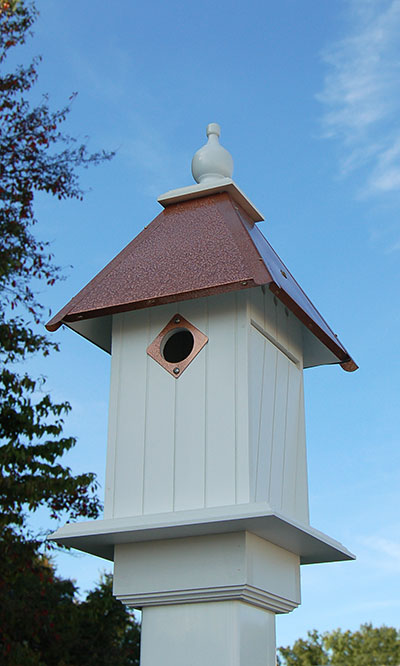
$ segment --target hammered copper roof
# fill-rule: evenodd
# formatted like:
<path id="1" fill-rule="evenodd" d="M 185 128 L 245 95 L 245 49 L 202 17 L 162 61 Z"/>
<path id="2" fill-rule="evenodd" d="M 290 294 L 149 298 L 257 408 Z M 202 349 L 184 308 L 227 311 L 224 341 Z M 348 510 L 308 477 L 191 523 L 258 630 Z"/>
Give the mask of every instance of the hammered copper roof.
<path id="1" fill-rule="evenodd" d="M 324 320 L 301 289 L 288 270 L 246 212 L 225 192 L 168 206 L 67 304 L 47 325 L 48 331 L 54 331 L 62 324 L 162 304 L 262 285 L 267 285 L 334 355 L 345 370 L 355 370 L 357 366 Z"/>

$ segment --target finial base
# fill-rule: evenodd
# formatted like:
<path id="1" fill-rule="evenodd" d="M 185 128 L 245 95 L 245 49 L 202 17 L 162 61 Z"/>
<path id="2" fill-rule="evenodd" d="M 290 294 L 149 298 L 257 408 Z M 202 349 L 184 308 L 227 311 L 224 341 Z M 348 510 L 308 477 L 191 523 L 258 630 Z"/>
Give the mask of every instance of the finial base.
<path id="1" fill-rule="evenodd" d="M 192 199 L 204 197 L 225 192 L 229 193 L 233 200 L 244 209 L 251 219 L 255 222 L 263 221 L 264 217 L 234 182 L 229 178 L 219 178 L 221 179 L 189 186 L 169 191 L 158 197 L 158 202 L 165 208 L 170 205 L 186 201 Z"/>

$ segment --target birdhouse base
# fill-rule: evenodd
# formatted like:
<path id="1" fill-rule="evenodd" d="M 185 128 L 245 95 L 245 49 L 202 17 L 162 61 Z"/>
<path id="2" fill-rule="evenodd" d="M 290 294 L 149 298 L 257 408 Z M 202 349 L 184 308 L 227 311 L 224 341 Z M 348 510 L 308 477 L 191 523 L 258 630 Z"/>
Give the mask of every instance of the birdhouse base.
<path id="1" fill-rule="evenodd" d="M 114 560 L 114 550 L 118 545 L 141 542 L 167 540 L 183 537 L 248 531 L 299 556 L 301 564 L 305 564 L 349 560 L 354 559 L 353 555 L 340 543 L 308 525 L 300 524 L 274 511 L 265 503 L 250 503 L 246 504 L 138 516 L 73 523 L 68 523 L 49 536 L 50 539 L 62 545 L 74 548 L 110 560 Z"/>
<path id="2" fill-rule="evenodd" d="M 125 604 L 138 608 L 152 606 L 234 600 L 239 600 L 275 613 L 288 613 L 300 604 L 300 564 L 298 556 L 249 532 L 237 532 L 227 534 L 211 535 L 116 545 L 114 556 L 114 595 Z"/>

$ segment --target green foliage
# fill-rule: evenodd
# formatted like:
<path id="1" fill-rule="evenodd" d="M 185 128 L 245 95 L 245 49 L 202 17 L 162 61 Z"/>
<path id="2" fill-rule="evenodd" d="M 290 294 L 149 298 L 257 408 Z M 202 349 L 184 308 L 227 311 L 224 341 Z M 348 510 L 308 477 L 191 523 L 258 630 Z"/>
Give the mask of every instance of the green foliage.
<path id="1" fill-rule="evenodd" d="M 331 656 L 331 666 L 340 666 L 344 664 L 351 666 L 400 666 L 400 632 L 394 628 L 384 626 L 375 628 L 370 624 L 364 624 L 355 632 L 336 630 L 325 636 L 324 641 L 326 648 Z"/>
<path id="2" fill-rule="evenodd" d="M 134 666 L 139 664 L 140 648 L 140 631 L 132 613 L 120 602 L 115 599 L 112 594 L 112 576 L 105 576 L 96 589 L 89 593 L 85 603 L 80 604 L 79 631 L 79 638 L 72 652 L 74 663 L 83 663 L 88 666 L 108 666 L 112 664 L 116 666 Z M 86 655 L 84 662 L 80 661 L 82 652 Z"/>
<path id="3" fill-rule="evenodd" d="M 327 657 L 323 644 L 323 637 L 319 635 L 317 631 L 308 632 L 308 640 L 298 639 L 292 648 L 279 648 L 278 652 L 286 660 L 282 662 L 288 666 L 322 666 L 329 663 Z"/>
<path id="4" fill-rule="evenodd" d="M 394 628 L 384 626 L 376 628 L 369 624 L 364 624 L 355 632 L 337 630 L 321 634 L 316 631 L 309 632 L 307 640 L 300 639 L 295 642 L 293 647 L 279 648 L 278 652 L 284 661 L 277 661 L 284 666 L 319 666 L 323 665 L 334 666 L 400 666 L 400 632 Z"/>
<path id="5" fill-rule="evenodd" d="M 0 663 L 6 666 L 109 666 L 133 666 L 139 664 L 139 627 L 130 611 L 112 596 L 111 578 L 107 577 L 90 593 L 84 602 L 76 598 L 76 589 L 71 581 L 62 579 L 55 574 L 52 564 L 44 557 L 38 554 L 35 544 L 24 541 L 5 531 L 0 539 Z"/>
<path id="6" fill-rule="evenodd" d="M 63 419 L 70 409 L 69 402 L 55 403 L 45 391 L 43 379 L 36 379 L 20 371 L 21 363 L 34 354 L 46 355 L 58 346 L 37 329 L 42 322 L 43 307 L 36 297 L 35 286 L 41 284 L 50 287 L 61 276 L 46 242 L 38 240 L 32 232 L 36 222 L 33 205 L 35 192 L 46 192 L 60 199 L 82 197 L 79 181 L 79 168 L 96 164 L 112 156 L 103 152 L 94 154 L 60 129 L 70 110 L 69 105 L 58 111 L 50 110 L 47 97 L 37 106 L 30 105 L 29 94 L 37 79 L 38 59 L 11 72 L 5 69 L 8 52 L 24 43 L 36 18 L 36 9 L 32 3 L 0 1 L 0 299 L 0 528 L 11 525 L 22 530 L 26 525 L 26 513 L 45 505 L 54 519 L 64 512 L 67 518 L 83 517 L 94 518 L 98 515 L 99 503 L 95 496 L 96 484 L 94 475 L 89 473 L 74 476 L 69 468 L 60 463 L 61 456 L 75 445 L 75 438 L 63 436 Z"/>
<path id="7" fill-rule="evenodd" d="M 55 577 L 53 570 L 45 558 L 39 555 L 34 544 L 17 538 L 7 531 L 3 531 L 0 541 L 0 662 L 6 666 L 19 664 L 30 665 L 63 663 L 56 656 L 63 653 L 68 646 L 68 635 L 72 633 L 74 621 L 70 612 L 73 607 L 74 587 L 71 581 L 63 581 Z"/>

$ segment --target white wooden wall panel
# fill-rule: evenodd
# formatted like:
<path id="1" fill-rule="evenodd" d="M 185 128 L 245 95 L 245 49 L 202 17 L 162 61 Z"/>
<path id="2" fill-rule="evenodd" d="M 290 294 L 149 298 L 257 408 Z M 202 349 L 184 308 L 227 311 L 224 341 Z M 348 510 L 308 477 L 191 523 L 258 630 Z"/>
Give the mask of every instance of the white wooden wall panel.
<path id="1" fill-rule="evenodd" d="M 301 326 L 297 319 L 267 290 L 257 289 L 251 294 L 249 312 L 250 329 L 249 346 L 249 448 L 251 494 L 253 501 L 269 503 L 273 508 L 301 521 L 308 522 L 308 500 L 305 445 L 302 370 Z"/>
<path id="2" fill-rule="evenodd" d="M 249 375 L 248 371 L 249 357 L 248 351 L 249 347 L 249 330 L 248 321 L 249 317 L 248 296 L 245 291 L 236 292 L 236 353 L 235 364 L 236 370 L 235 385 L 236 389 L 235 402 L 235 415 L 236 421 L 235 425 L 236 437 L 236 503 L 246 503 L 250 501 L 250 470 L 249 447 Z"/>
<path id="3" fill-rule="evenodd" d="M 113 351 L 111 367 L 110 384 L 109 412 L 108 421 L 108 437 L 106 467 L 105 489 L 104 518 L 112 518 L 114 514 L 115 484 L 116 476 L 115 471 L 115 467 L 118 444 L 118 411 L 121 356 L 120 334 L 121 322 L 115 316 L 113 324 Z"/>
<path id="4" fill-rule="evenodd" d="M 205 419 L 206 373 L 206 354 L 204 348 L 180 378 L 176 382 L 175 435 L 175 471 L 174 494 L 174 510 L 182 510 L 203 507 L 205 503 L 205 450 L 206 442 Z M 204 333 L 207 329 L 207 304 L 204 298 L 196 302 L 177 304 L 180 313 Z"/>
<path id="5" fill-rule="evenodd" d="M 263 412 L 262 402 L 263 394 L 265 351 L 265 340 L 261 334 L 251 326 L 249 326 L 249 452 L 250 474 L 250 493 L 251 501 L 257 501 L 258 472 L 257 471 L 260 458 L 260 442 L 265 440 L 261 436 L 261 419 Z M 262 488 L 266 484 L 260 479 Z M 261 452 L 261 460 L 264 455 L 264 451 Z M 266 494 L 261 498 L 266 500 Z"/>
<path id="6" fill-rule="evenodd" d="M 281 502 L 283 475 L 283 468 L 286 431 L 287 407 L 288 381 L 288 361 L 282 353 L 278 352 L 275 387 L 275 398 L 273 422 L 273 433 L 270 472 L 270 488 L 269 499 L 272 506 L 277 508 L 281 508 Z"/>
<path id="7" fill-rule="evenodd" d="M 174 495 L 174 510 L 182 510 L 203 507 L 205 503 L 205 369 L 205 353 L 193 362 L 191 372 L 183 375 L 176 387 L 176 419 L 175 442 L 175 472 Z"/>
<path id="8" fill-rule="evenodd" d="M 209 299 L 208 305 L 209 309 L 208 332 L 209 341 L 205 348 L 207 367 L 206 394 L 206 506 L 228 505 L 235 503 L 236 471 L 235 422 L 235 380 L 236 376 L 234 364 L 235 354 L 235 334 L 233 317 L 235 312 L 235 294 L 231 293 L 221 298 Z"/>
<path id="9" fill-rule="evenodd" d="M 272 503 L 275 508 L 303 520 L 308 515 L 300 335 L 299 323 L 267 290 L 257 289 L 198 299 L 117 315 L 114 320 L 105 517 L 135 515 L 256 501 Z M 146 353 L 147 346 L 178 311 L 209 337 L 209 342 L 177 381 Z"/>
<path id="10" fill-rule="evenodd" d="M 277 324 L 277 307 L 279 307 L 279 301 L 272 293 L 267 287 L 264 291 L 264 324 L 265 330 L 269 332 L 274 338 L 278 339 Z"/>
<path id="11" fill-rule="evenodd" d="M 120 336 L 119 345 L 119 382 L 117 411 L 118 417 L 118 446 L 115 464 L 115 477 L 118 481 L 118 490 L 115 494 L 114 505 L 115 514 L 121 516 L 127 516 L 142 512 L 143 490 L 144 442 L 145 388 L 136 381 L 136 376 L 146 376 L 147 359 L 143 357 L 142 349 L 146 346 L 148 338 L 148 315 L 142 311 L 134 320 L 131 313 L 124 317 L 119 316 L 117 324 Z"/>
<path id="12" fill-rule="evenodd" d="M 286 420 L 284 458 L 281 503 L 282 510 L 285 514 L 296 516 L 297 510 L 295 501 L 296 481 L 297 465 L 299 442 L 299 406 L 300 384 L 302 379 L 301 372 L 292 362 L 287 361 L 288 365 L 287 415 Z"/>
<path id="13" fill-rule="evenodd" d="M 289 312 L 285 306 L 279 300 L 275 306 L 276 314 L 276 336 L 279 343 L 286 349 L 291 352 L 293 352 L 293 337 L 291 323 L 289 320 Z"/>
<path id="14" fill-rule="evenodd" d="M 269 501 L 271 482 L 271 469 L 274 439 L 273 438 L 274 431 L 275 399 L 278 351 L 264 338 L 256 331 L 252 334 L 259 336 L 263 342 L 263 379 L 261 407 L 261 412 L 258 418 L 259 423 L 257 449 L 258 449 L 257 462 L 257 469 L 255 493 L 255 501 Z"/>
<path id="15" fill-rule="evenodd" d="M 248 291 L 248 297 L 250 314 L 250 318 L 254 319 L 262 328 L 265 328 L 265 294 L 264 296 L 265 289 L 262 289 L 262 287 L 252 289 Z"/>
<path id="16" fill-rule="evenodd" d="M 302 326 L 299 321 L 267 287 L 263 296 L 264 300 L 264 321 L 262 325 L 265 330 L 281 345 L 301 363 L 302 355 Z M 262 323 L 255 317 L 257 310 L 253 310 L 253 317 L 258 323 Z M 262 293 L 261 287 L 260 292 Z"/>
<path id="17" fill-rule="evenodd" d="M 114 318 L 112 406 L 110 413 L 109 472 L 109 487 L 106 511 L 108 516 L 123 516 L 229 504 L 249 501 L 249 483 L 247 390 L 247 299 L 242 295 L 230 294 L 212 299 L 200 299 L 119 315 Z M 147 346 L 177 310 L 210 337 L 210 341 L 178 381 L 145 354 Z"/>
<path id="18" fill-rule="evenodd" d="M 299 434 L 297 455 L 296 470 L 295 502 L 298 520 L 309 524 L 309 509 L 308 486 L 307 461 L 306 440 L 305 418 L 304 399 L 304 386 L 302 381 L 301 383 L 299 399 L 299 421 L 298 430 Z"/>
<path id="19" fill-rule="evenodd" d="M 148 362 L 148 377 L 149 389 L 147 393 L 145 454 L 144 475 L 144 492 L 143 509 L 145 514 L 154 513 L 173 510 L 174 480 L 174 438 L 175 416 L 175 391 L 174 378 L 163 370 L 159 364 Z M 155 392 L 155 385 L 157 389 L 157 396 Z"/>
<path id="20" fill-rule="evenodd" d="M 145 514 L 169 511 L 173 511 L 174 485 L 174 446 L 175 424 L 175 386 L 176 380 L 157 363 L 149 359 L 147 363 L 146 418 L 145 427 L 144 497 L 143 502 L 143 510 Z M 174 307 L 164 306 L 161 313 L 157 308 L 149 309 L 150 317 L 150 340 L 153 340 L 175 312 Z M 147 356 L 145 347 L 142 353 Z"/>

